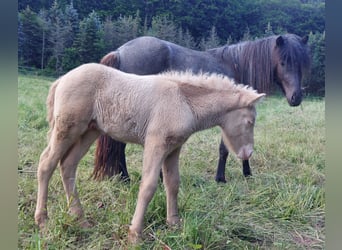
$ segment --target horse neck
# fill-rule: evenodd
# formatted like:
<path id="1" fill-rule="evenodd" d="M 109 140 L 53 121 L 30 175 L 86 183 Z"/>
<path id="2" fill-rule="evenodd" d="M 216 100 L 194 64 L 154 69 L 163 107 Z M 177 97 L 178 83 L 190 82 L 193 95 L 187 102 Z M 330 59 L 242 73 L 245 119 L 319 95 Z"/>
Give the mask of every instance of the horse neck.
<path id="1" fill-rule="evenodd" d="M 225 46 L 209 49 L 203 52 L 206 53 L 207 53 L 216 58 L 222 58 L 225 50 L 228 46 L 226 44 Z"/>
<path id="2" fill-rule="evenodd" d="M 232 45 L 228 46 L 224 49 L 224 53 L 223 57 L 225 62 L 232 65 L 234 72 L 234 78 L 237 82 L 249 85 L 256 89 L 260 92 L 269 92 L 271 85 L 273 82 L 273 65 L 272 54 L 274 46 L 274 37 L 270 37 L 252 41 L 247 41 Z"/>

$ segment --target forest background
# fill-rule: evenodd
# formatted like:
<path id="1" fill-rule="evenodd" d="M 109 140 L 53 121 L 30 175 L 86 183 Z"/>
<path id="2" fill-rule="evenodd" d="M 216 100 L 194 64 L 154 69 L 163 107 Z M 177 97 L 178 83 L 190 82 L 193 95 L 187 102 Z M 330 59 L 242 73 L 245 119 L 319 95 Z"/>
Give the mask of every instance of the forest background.
<path id="1" fill-rule="evenodd" d="M 143 35 L 150 35 L 173 42 L 192 49 L 203 50 L 247 40 L 252 40 L 276 34 L 294 33 L 300 36 L 309 35 L 309 43 L 311 51 L 312 62 L 311 73 L 304 79 L 303 86 L 307 95 L 325 95 L 325 0 L 319 0 L 222 0 L 199 0 L 195 1 L 167 0 L 105 0 L 101 1 L 79 0 L 18 0 L 18 53 L 19 73 L 27 72 L 56 77 L 83 63 L 92 62 L 98 62 L 107 53 L 114 50 L 127 41 Z"/>

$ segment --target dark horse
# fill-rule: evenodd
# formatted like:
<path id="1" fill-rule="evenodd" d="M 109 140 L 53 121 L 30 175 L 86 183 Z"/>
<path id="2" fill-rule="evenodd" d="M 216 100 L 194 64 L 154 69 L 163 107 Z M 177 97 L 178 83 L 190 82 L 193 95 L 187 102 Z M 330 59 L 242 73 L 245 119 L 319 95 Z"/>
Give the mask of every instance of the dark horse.
<path id="1" fill-rule="evenodd" d="M 195 73 L 200 71 L 207 72 L 215 72 L 234 78 L 237 82 L 249 85 L 261 92 L 269 92 L 273 83 L 278 84 L 283 92 L 290 106 L 298 106 L 302 100 L 301 80 L 303 73 L 307 72 L 310 64 L 309 51 L 307 44 L 308 36 L 302 37 L 293 34 L 277 35 L 253 41 L 247 41 L 232 45 L 212 49 L 205 51 L 196 51 L 153 37 L 140 37 L 127 42 L 115 51 L 109 53 L 102 58 L 101 63 L 128 73 L 133 73 L 141 75 L 154 74 L 169 70 L 191 70 Z M 122 179 L 129 179 L 125 157 L 125 144 L 114 140 L 107 136 L 101 136 L 97 143 L 95 159 L 95 166 L 93 174 L 94 179 L 102 179 L 106 176 L 111 176 L 121 173 Z M 225 167 L 228 154 L 228 150 L 221 139 L 219 151 L 219 159 L 216 177 L 216 182 L 225 182 Z M 243 176 L 250 176 L 251 172 L 248 160 L 243 160 Z"/>

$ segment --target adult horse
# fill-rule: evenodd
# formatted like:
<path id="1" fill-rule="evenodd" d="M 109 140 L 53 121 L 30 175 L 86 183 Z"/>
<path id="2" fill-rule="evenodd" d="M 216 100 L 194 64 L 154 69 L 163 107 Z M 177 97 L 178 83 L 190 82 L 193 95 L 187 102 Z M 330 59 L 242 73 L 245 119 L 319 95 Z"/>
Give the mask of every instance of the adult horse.
<path id="1" fill-rule="evenodd" d="M 128 74 L 104 65 L 91 63 L 82 65 L 72 70 L 54 82 L 50 89 L 47 100 L 48 119 L 50 128 L 48 145 L 41 154 L 37 171 L 38 185 L 37 204 L 35 214 L 35 222 L 42 229 L 46 229 L 48 187 L 49 181 L 59 162 L 61 175 L 69 206 L 69 212 L 77 217 L 82 226 L 88 227 L 78 195 L 76 185 L 76 170 L 79 162 L 99 135 L 106 134 L 118 140 L 143 145 L 144 149 L 142 175 L 136 207 L 129 229 L 128 239 L 134 243 L 140 239 L 143 229 L 144 215 L 157 187 L 160 170 L 163 169 L 163 174 L 167 200 L 167 222 L 171 224 L 179 224 L 177 200 L 179 185 L 179 155 L 183 144 L 193 133 L 216 126 L 221 128 L 224 141 L 239 158 L 246 160 L 252 155 L 254 140 L 253 133 L 256 115 L 255 104 L 266 94 L 259 94 L 254 90 L 243 85 L 237 85 L 227 77 L 215 74 L 204 74 L 194 75 L 190 72 L 181 73 L 171 72 L 158 75 L 141 76 L 133 74 Z"/>
<path id="2" fill-rule="evenodd" d="M 236 44 L 203 51 L 197 51 L 185 48 L 170 42 L 151 37 L 142 37 L 131 40 L 120 47 L 115 51 L 109 53 L 102 58 L 101 63 L 118 69 L 125 72 L 143 75 L 154 74 L 169 70 L 191 70 L 196 73 L 200 71 L 207 72 L 214 72 L 226 75 L 233 78 L 237 81 L 251 86 L 261 92 L 269 92 L 274 83 L 280 86 L 290 106 L 298 106 L 302 100 L 301 80 L 303 73 L 309 69 L 310 62 L 306 36 L 302 38 L 292 33 L 278 36 L 272 36 L 252 41 L 247 41 Z M 125 156 L 125 144 L 116 141 L 107 136 L 101 136 L 98 141 L 96 150 L 93 177 L 99 180 L 106 176 L 110 176 L 121 173 L 122 178 L 128 178 Z M 225 175 L 225 167 L 228 154 L 228 150 L 221 139 L 219 151 L 219 159 L 216 176 L 216 182 L 226 182 Z M 249 160 L 244 160 L 243 165 L 243 172 L 245 176 L 251 175 Z"/>

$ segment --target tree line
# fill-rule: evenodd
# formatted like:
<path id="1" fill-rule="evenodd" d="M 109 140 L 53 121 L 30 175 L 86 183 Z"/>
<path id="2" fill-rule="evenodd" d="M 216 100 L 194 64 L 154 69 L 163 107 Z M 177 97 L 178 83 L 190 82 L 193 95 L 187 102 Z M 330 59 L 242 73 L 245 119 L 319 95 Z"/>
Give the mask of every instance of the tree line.
<path id="1" fill-rule="evenodd" d="M 41 74 L 58 76 L 83 63 L 90 62 L 98 62 L 103 55 L 114 50 L 127 41 L 142 35 L 151 35 L 194 49 L 203 50 L 245 40 L 251 40 L 275 34 L 290 32 L 301 36 L 308 35 L 312 54 L 312 73 L 305 81 L 306 90 L 311 93 L 318 94 L 324 94 L 325 64 L 325 19 L 324 15 L 325 1 L 317 0 L 291 0 L 287 1 L 275 0 L 243 0 L 234 0 L 230 1 L 222 0 L 177 1 L 173 0 L 158 1 L 154 0 L 110 0 L 99 1 L 61 0 L 20 0 L 18 4 L 18 60 L 20 68 L 29 67 L 39 69 Z"/>

